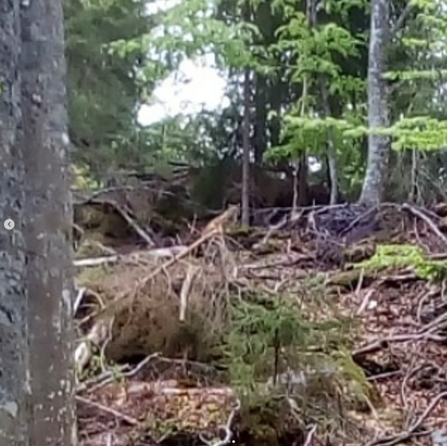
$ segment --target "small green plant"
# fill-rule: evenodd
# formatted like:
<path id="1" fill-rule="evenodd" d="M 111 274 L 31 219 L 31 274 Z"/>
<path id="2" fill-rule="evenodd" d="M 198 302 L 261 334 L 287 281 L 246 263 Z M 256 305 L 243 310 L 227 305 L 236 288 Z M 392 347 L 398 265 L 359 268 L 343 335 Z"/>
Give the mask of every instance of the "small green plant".
<path id="1" fill-rule="evenodd" d="M 369 259 L 358 264 L 356 266 L 360 268 L 373 269 L 378 269 L 394 267 L 409 267 L 413 268 L 417 276 L 422 279 L 437 281 L 444 280 L 447 276 L 447 261 L 443 260 L 434 260 L 426 258 L 422 249 L 418 246 L 406 245 L 379 245 L 374 256 Z"/>
<path id="2" fill-rule="evenodd" d="M 249 424 L 257 431 L 277 423 L 281 425 L 290 416 L 298 426 L 310 422 L 335 424 L 334 430 L 339 429 L 346 420 L 348 410 L 358 402 L 369 402 L 369 389 L 363 370 L 351 359 L 349 351 L 349 335 L 353 327 L 350 321 L 323 311 L 321 305 L 297 302 L 295 296 L 279 295 L 275 297 L 258 296 L 250 302 L 240 301 L 232 307 L 231 321 L 225 340 L 229 379 L 251 416 Z M 252 414 L 263 414 L 260 420 Z"/>
<path id="3" fill-rule="evenodd" d="M 269 305 L 257 303 L 240 302 L 232 308 L 231 324 L 226 335 L 226 354 L 229 366 L 230 376 L 233 385 L 243 389 L 245 393 L 254 391 L 258 382 L 264 382 L 270 377 L 274 377 L 289 369 L 302 369 L 304 357 L 309 356 L 308 361 L 317 359 L 319 353 L 308 355 L 310 350 L 318 352 L 325 356 L 328 351 L 343 343 L 346 331 L 346 323 L 342 320 L 330 320 L 312 321 L 300 312 L 295 301 L 279 297 L 273 301 L 269 300 Z"/>

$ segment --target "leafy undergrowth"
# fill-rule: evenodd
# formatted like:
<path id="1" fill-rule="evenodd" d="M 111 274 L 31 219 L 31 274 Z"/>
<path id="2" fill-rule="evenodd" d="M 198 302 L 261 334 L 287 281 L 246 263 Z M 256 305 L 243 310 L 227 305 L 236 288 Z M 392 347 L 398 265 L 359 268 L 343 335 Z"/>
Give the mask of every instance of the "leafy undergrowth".
<path id="1" fill-rule="evenodd" d="M 447 396 L 447 306 L 444 295 L 445 261 L 442 226 L 431 220 L 410 220 L 400 211 L 392 224 L 398 219 L 408 229 L 380 236 L 380 245 L 374 235 L 343 247 L 343 252 L 327 257 L 305 231 L 279 232 L 261 247 L 262 231 L 250 243 L 211 241 L 202 249 L 167 267 L 162 267 L 164 260 L 121 260 L 106 268 L 84 269 L 79 276 L 79 284 L 87 288 L 84 299 L 86 308 L 79 309 L 80 330 L 91 334 L 99 322 L 107 320 L 109 328 L 86 369 L 79 373 L 78 410 L 82 445 L 206 444 L 291 445 L 347 444 L 371 446 L 391 446 L 410 442 L 441 445 L 446 432 Z"/>

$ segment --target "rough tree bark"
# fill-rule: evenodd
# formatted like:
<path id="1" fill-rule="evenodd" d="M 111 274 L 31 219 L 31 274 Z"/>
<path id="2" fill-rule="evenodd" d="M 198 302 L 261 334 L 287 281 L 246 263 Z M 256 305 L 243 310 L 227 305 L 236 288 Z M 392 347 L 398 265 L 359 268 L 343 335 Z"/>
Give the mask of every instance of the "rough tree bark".
<path id="1" fill-rule="evenodd" d="M 29 370 L 26 315 L 27 309 L 27 296 L 24 277 L 25 265 L 25 248 L 23 232 L 24 178 L 24 170 L 20 147 L 22 122 L 20 104 L 20 81 L 19 77 L 20 35 L 19 1 L 13 0 L 3 0 L 0 5 L 0 195 L 0 344 L 0 445 L 5 446 L 24 446 L 28 444 L 27 425 L 30 403 Z M 12 219 L 15 223 L 14 229 L 9 231 L 4 228 L 5 219 Z"/>
<path id="2" fill-rule="evenodd" d="M 72 213 L 69 180 L 68 145 L 66 100 L 63 19 L 61 0 L 32 0 L 21 12 L 22 62 L 21 66 L 22 84 L 22 111 L 25 124 L 24 133 L 24 153 L 27 193 L 25 205 L 26 245 L 29 253 L 26 282 L 30 291 L 28 324 L 30 332 L 31 364 L 31 385 L 33 397 L 33 408 L 30 429 L 31 444 L 42 446 L 65 445 L 75 446 L 76 436 L 74 410 L 73 335 L 71 298 L 73 290 L 71 247 L 69 241 Z"/>
<path id="3" fill-rule="evenodd" d="M 368 72 L 368 125 L 370 132 L 368 138 L 368 152 L 366 173 L 360 198 L 360 202 L 370 205 L 379 204 L 382 198 L 385 179 L 387 174 L 390 149 L 390 138 L 373 131 L 379 128 L 385 128 L 389 126 L 389 105 L 386 81 L 383 77 L 386 69 L 386 48 L 389 36 L 389 17 L 390 9 L 389 0 L 371 0 L 371 19 L 369 53 Z"/>

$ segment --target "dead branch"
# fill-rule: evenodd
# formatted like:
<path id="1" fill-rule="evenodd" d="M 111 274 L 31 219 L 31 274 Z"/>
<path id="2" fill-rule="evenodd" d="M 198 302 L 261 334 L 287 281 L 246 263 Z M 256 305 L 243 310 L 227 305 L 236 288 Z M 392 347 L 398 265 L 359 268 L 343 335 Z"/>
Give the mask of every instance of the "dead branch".
<path id="1" fill-rule="evenodd" d="M 142 240 L 146 242 L 147 246 L 154 247 L 155 243 L 151 237 L 135 220 L 130 217 L 129 213 L 120 206 L 115 201 L 111 200 L 107 200 L 89 199 L 81 204 L 93 204 L 108 205 L 117 211 L 126 222 L 138 235 Z"/>
<path id="2" fill-rule="evenodd" d="M 447 397 L 447 391 L 446 391 L 439 394 L 433 398 L 427 407 L 424 411 L 418 418 L 407 430 L 400 433 L 396 435 L 392 435 L 384 436 L 380 438 L 367 443 L 365 446 L 392 446 L 405 441 L 412 437 L 416 432 L 430 413 L 437 405 L 443 398 Z"/>
<path id="3" fill-rule="evenodd" d="M 81 343 L 79 344 L 74 353 L 76 370 L 78 374 L 82 371 L 89 361 L 92 355 L 92 346 L 96 345 L 97 346 L 101 344 L 108 337 L 109 329 L 109 325 L 102 323 L 93 325 L 91 330 Z"/>
<path id="4" fill-rule="evenodd" d="M 137 425 L 140 423 L 136 419 L 113 409 L 96 402 L 87 399 L 81 396 L 77 395 L 75 397 L 76 401 L 89 405 L 98 409 L 104 412 L 122 420 L 126 422 L 131 425 Z"/>
<path id="5" fill-rule="evenodd" d="M 82 259 L 74 260 L 74 267 L 93 267 L 122 262 L 124 263 L 129 262 L 129 263 L 138 262 L 147 258 L 160 258 L 180 256 L 187 251 L 189 252 L 187 246 L 172 246 L 174 247 L 152 249 L 147 251 L 138 251 L 123 255 L 117 255 Z"/>
<path id="6" fill-rule="evenodd" d="M 75 316 L 77 312 L 84 296 L 87 288 L 83 287 L 77 290 L 77 294 L 73 304 L 73 313 Z"/>
<path id="7" fill-rule="evenodd" d="M 235 222 L 239 214 L 240 210 L 239 205 L 230 205 L 226 211 L 211 220 L 205 227 L 202 232 L 202 236 L 208 233 L 223 233 L 227 227 Z"/>
<path id="8" fill-rule="evenodd" d="M 214 443 L 207 440 L 200 433 L 199 438 L 204 444 L 208 446 L 224 446 L 230 443 L 232 439 L 233 435 L 231 428 L 235 417 L 239 411 L 241 407 L 240 400 L 237 400 L 236 405 L 231 412 L 226 425 L 221 427 L 225 431 L 225 438 Z"/>
<path id="9" fill-rule="evenodd" d="M 134 291 L 134 295 L 138 293 L 147 283 L 165 269 L 167 269 L 192 252 L 204 243 L 219 234 L 223 234 L 228 224 L 233 222 L 239 211 L 239 206 L 235 205 L 231 205 L 225 212 L 211 220 L 204 229 L 200 238 L 194 242 L 184 251 L 180 254 L 172 258 L 155 269 L 139 283 Z"/>
<path id="10" fill-rule="evenodd" d="M 425 222 L 430 228 L 439 238 L 447 247 L 447 237 L 442 234 L 442 233 L 433 221 L 426 215 L 414 207 L 406 203 L 402 205 L 402 209 L 405 209 L 412 213 L 415 217 L 416 216 Z"/>
<path id="11" fill-rule="evenodd" d="M 196 276 L 200 269 L 192 265 L 188 265 L 188 268 L 185 279 L 184 279 L 180 293 L 180 306 L 179 321 L 185 321 L 186 315 L 188 300 L 192 285 Z"/>
<path id="12" fill-rule="evenodd" d="M 312 440 L 316 431 L 317 427 L 316 423 L 315 425 L 314 423 L 306 436 L 306 439 L 303 446 L 309 446 L 312 444 Z"/>

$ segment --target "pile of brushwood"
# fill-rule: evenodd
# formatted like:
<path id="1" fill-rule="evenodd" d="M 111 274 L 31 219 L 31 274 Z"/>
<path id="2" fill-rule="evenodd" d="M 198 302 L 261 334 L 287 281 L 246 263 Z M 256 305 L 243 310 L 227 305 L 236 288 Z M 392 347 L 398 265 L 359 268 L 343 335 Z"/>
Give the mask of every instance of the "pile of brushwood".
<path id="1" fill-rule="evenodd" d="M 176 238 L 158 239 L 123 206 L 100 204 L 101 212 L 117 213 L 122 226 L 141 240 L 109 244 L 107 234 L 96 236 L 88 227 L 85 209 L 78 208 L 80 235 L 75 263 L 77 270 L 76 318 L 79 341 L 76 350 L 78 384 L 77 401 L 81 445 L 216 445 L 236 444 L 259 445 L 345 445 L 388 446 L 409 442 L 437 445 L 446 444 L 447 382 L 447 303 L 444 293 L 447 274 L 447 207 L 441 205 L 431 210 L 405 205 L 382 205 L 370 210 L 357 205 L 303 208 L 293 215 L 283 210 L 258 211 L 253 214 L 254 227 L 222 226 L 217 231 L 203 231 L 199 222 L 185 221 Z"/>

